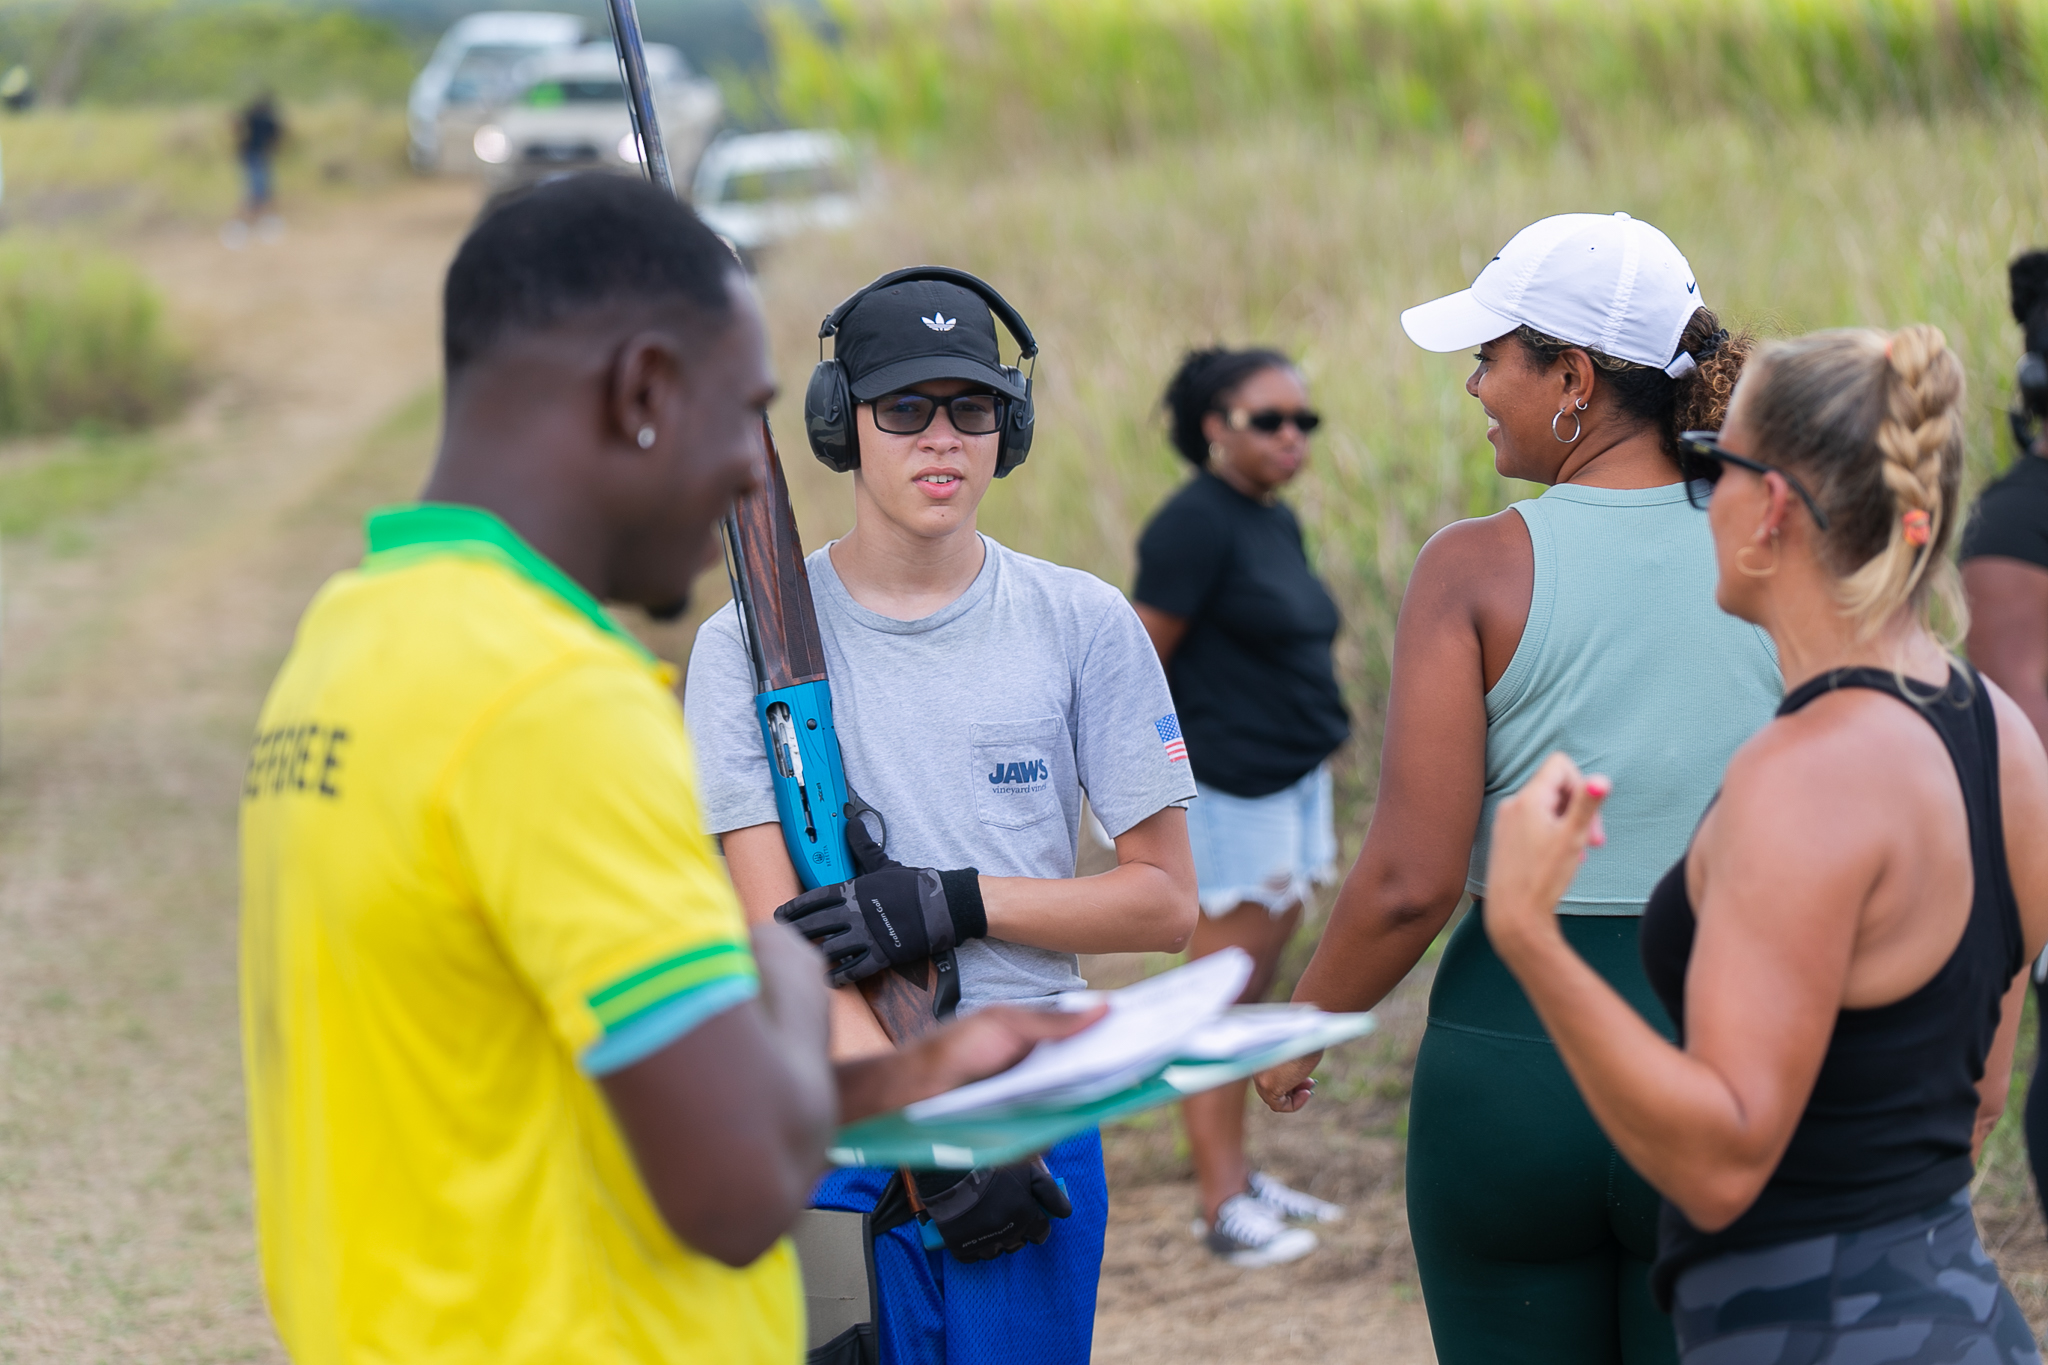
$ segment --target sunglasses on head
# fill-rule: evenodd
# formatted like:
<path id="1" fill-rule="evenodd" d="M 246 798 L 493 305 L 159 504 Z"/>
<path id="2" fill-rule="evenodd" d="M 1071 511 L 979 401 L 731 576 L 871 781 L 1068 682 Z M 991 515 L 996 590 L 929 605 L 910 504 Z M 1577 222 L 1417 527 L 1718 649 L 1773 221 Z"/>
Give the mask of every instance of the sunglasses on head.
<path id="1" fill-rule="evenodd" d="M 991 392 L 969 392 L 942 399 L 912 392 L 901 392 L 880 396 L 870 402 L 877 429 L 892 434 L 910 435 L 922 433 L 931 425 L 939 408 L 944 407 L 955 430 L 964 436 L 992 434 L 1000 431 L 1006 410 L 1007 398 Z"/>
<path id="2" fill-rule="evenodd" d="M 1238 430 L 1251 429 L 1267 435 L 1277 434 L 1283 426 L 1291 423 L 1305 437 L 1320 427 L 1322 419 L 1319 413 L 1308 408 L 1290 412 L 1274 409 L 1266 409 L 1255 412 L 1237 409 L 1227 414 L 1229 425 Z"/>
<path id="3" fill-rule="evenodd" d="M 1720 432 L 1696 430 L 1681 433 L 1679 440 L 1682 447 L 1707 462 L 1699 478 L 1711 486 L 1717 482 L 1726 465 L 1732 464 L 1762 475 L 1776 473 L 1785 480 L 1806 506 L 1818 528 L 1823 531 L 1829 530 L 1829 521 L 1812 496 L 1796 478 L 1788 472 L 1727 450 L 1719 442 Z M 1688 499 L 1692 500 L 1692 481 L 1687 481 Z"/>

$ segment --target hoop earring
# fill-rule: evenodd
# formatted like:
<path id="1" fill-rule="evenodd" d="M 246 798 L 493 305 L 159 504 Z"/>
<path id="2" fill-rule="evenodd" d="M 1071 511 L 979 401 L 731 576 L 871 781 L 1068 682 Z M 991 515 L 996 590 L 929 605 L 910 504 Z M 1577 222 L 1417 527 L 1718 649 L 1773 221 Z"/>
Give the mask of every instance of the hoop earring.
<path id="1" fill-rule="evenodd" d="M 1211 441 L 1208 446 L 1208 455 L 1211 462 L 1219 460 L 1224 454 L 1224 449 L 1220 442 Z"/>
<path id="2" fill-rule="evenodd" d="M 1758 548 L 1754 545 L 1747 545 L 1739 549 L 1735 557 L 1735 564 L 1740 572 L 1753 578 L 1767 578 L 1775 574 L 1778 567 L 1778 532 L 1773 530 L 1770 537 L 1771 551 L 1771 561 L 1768 566 L 1760 569 L 1750 567 L 1744 557 Z"/>
<path id="3" fill-rule="evenodd" d="M 1585 411 L 1586 405 L 1582 400 L 1573 408 L 1560 409 L 1554 414 L 1551 426 L 1551 432 L 1555 440 L 1567 445 L 1573 444 L 1581 437 L 1583 430 L 1583 423 L 1578 413 Z M 1575 424 L 1573 433 L 1569 438 L 1561 436 L 1558 432 L 1558 420 L 1568 412 L 1573 415 Z"/>

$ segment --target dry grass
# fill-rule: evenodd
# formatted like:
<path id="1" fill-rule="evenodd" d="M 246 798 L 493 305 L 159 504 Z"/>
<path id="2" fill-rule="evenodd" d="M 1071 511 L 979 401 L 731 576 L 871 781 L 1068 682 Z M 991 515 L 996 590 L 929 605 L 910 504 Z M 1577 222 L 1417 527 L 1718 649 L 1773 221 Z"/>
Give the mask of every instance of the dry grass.
<path id="1" fill-rule="evenodd" d="M 1478 410 L 1462 391 L 1466 360 L 1420 352 L 1398 330 L 1400 309 L 1466 283 L 1516 229 L 1548 212 L 1625 209 L 1666 229 L 1692 259 L 1706 299 L 1727 318 L 1769 332 L 1926 319 L 1942 326 L 1969 366 L 1969 458 L 1978 477 L 2007 457 L 2001 421 L 2018 337 L 2005 312 L 2004 263 L 2048 222 L 2048 140 L 2039 124 L 1960 120 L 1848 126 L 1811 122 L 1767 132 L 1737 121 L 1605 130 L 1594 141 L 1519 155 L 1449 141 L 1397 146 L 1276 124 L 1203 145 L 1170 144 L 1133 158 L 1049 159 L 982 181 L 940 171 L 899 178 L 862 230 L 773 255 L 763 271 L 787 398 L 779 422 L 811 545 L 846 525 L 845 487 L 804 458 L 795 404 L 816 353 L 815 318 L 883 269 L 929 260 L 967 267 L 987 277 L 1021 308 L 1041 339 L 1038 438 L 1029 464 L 990 494 L 983 525 L 1012 545 L 1128 583 L 1135 533 L 1185 471 L 1168 450 L 1155 405 L 1181 350 L 1207 341 L 1270 342 L 1300 357 L 1328 422 L 1295 491 L 1316 559 L 1346 611 L 1339 666 L 1363 726 L 1348 756 L 1347 810 L 1369 791 L 1392 630 L 1405 577 L 1421 542 L 1447 520 L 1495 509 L 1519 492 L 1493 473 Z"/>

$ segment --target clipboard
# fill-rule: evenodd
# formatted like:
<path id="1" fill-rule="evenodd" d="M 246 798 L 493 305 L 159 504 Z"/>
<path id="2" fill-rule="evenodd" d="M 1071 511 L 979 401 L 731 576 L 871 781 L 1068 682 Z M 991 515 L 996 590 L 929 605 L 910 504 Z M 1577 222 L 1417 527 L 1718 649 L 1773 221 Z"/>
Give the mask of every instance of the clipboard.
<path id="1" fill-rule="evenodd" d="M 998 1113 L 913 1122 L 901 1110 L 849 1124 L 840 1130 L 827 1154 L 834 1166 L 902 1166 L 918 1169 L 965 1169 L 1006 1164 L 1045 1150 L 1076 1133 L 1164 1105 L 1253 1074 L 1281 1062 L 1372 1033 L 1377 1023 L 1370 1013 L 1330 1014 L 1316 1031 L 1228 1060 L 1172 1061 L 1147 1078 L 1113 1094 L 1073 1106 L 1023 1107 Z"/>

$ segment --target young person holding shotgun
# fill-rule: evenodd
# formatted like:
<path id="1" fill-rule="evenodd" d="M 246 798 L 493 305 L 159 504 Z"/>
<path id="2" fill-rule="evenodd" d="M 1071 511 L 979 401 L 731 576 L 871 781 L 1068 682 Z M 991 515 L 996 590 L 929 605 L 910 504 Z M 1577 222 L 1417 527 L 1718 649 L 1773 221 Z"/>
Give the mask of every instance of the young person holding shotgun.
<path id="1" fill-rule="evenodd" d="M 807 1197 L 834 1126 L 992 1073 L 1083 1018 L 992 1008 L 899 1052 L 828 1062 L 824 976 L 810 947 L 764 916 L 749 928 L 702 832 L 672 673 L 609 619 L 600 599 L 674 616 L 713 555 L 713 527 L 754 481 L 770 378 L 759 306 L 729 250 L 665 189 L 596 174 L 552 182 L 485 213 L 458 250 L 446 283 L 443 438 L 421 502 L 372 516 L 365 561 L 329 581 L 309 608 L 264 707 L 243 793 L 241 994 L 256 1216 L 265 1288 L 281 1342 L 300 1365 L 387 1361 L 553 1365 L 682 1362 L 795 1365 L 804 1314 L 786 1231 Z"/>
<path id="2" fill-rule="evenodd" d="M 841 1059 L 878 1055 L 910 1043 L 946 1004 L 932 965 L 950 960 L 962 1012 L 1079 989 L 1075 953 L 1179 951 L 1194 928 L 1197 894 L 1183 806 L 1196 793 L 1161 666 L 1134 612 L 1117 590 L 1087 574 L 1022 555 L 977 532 L 975 511 L 992 483 L 1026 458 L 1033 424 L 1029 378 L 1001 362 L 993 310 L 1030 356 L 1029 327 L 992 288 L 965 273 L 929 266 L 882 277 L 833 311 L 822 329 L 836 352 L 815 371 L 806 400 L 807 436 L 822 462 L 854 475 L 854 526 L 806 559 L 848 785 L 878 816 L 847 825 L 859 876 L 804 893 L 779 828 L 773 774 L 754 707 L 754 672 L 732 607 L 701 628 L 689 664 L 685 709 L 699 755 L 708 827 L 718 835 L 750 921 L 786 920 L 814 940 L 833 965 L 832 1050 Z M 1086 1362 L 1107 1211 L 1099 1136 L 1090 1131 L 1029 1162 L 985 1173 L 842 1170 L 819 1185 L 816 1206 L 872 1212 L 884 1362 Z M 1074 878 L 1083 793 L 1115 841 L 1118 866 L 1093 878 Z"/>

